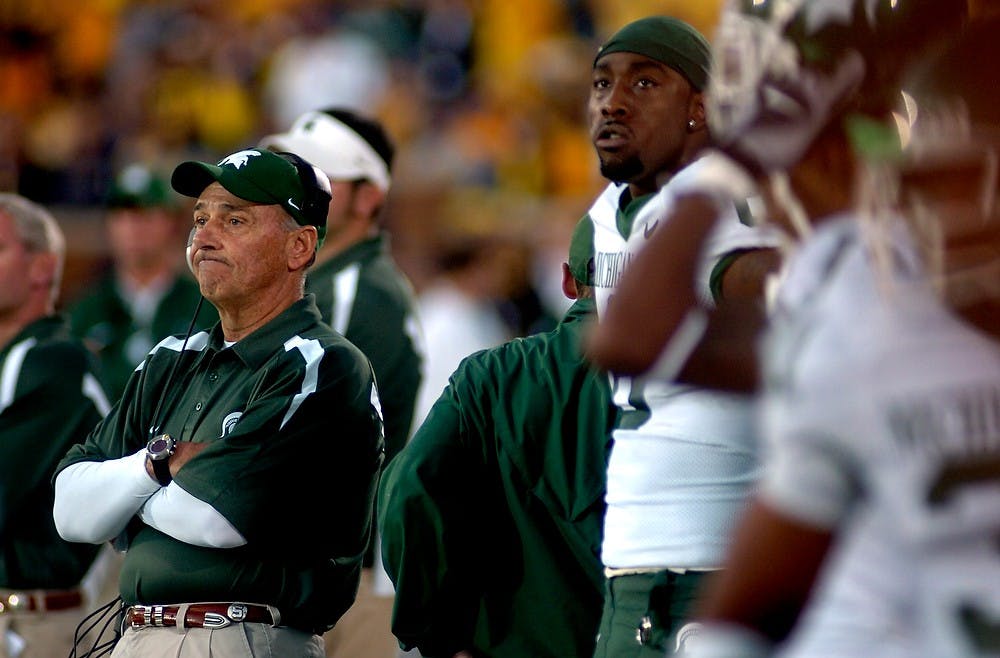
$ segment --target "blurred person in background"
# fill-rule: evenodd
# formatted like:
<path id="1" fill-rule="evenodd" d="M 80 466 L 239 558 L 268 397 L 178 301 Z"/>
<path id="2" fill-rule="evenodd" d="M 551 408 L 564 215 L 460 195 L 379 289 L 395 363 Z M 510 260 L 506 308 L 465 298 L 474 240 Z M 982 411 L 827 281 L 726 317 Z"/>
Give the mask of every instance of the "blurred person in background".
<path id="1" fill-rule="evenodd" d="M 70 336 L 66 322 L 54 312 L 63 268 L 65 245 L 63 235 L 54 218 L 42 207 L 22 197 L 5 192 L 0 195 L 0 347 L 0 658 L 45 658 L 67 655 L 74 646 L 74 633 L 82 617 L 99 603 L 105 586 L 116 581 L 110 566 L 110 546 L 71 544 L 58 536 L 52 517 L 53 493 L 51 481 L 57 462 L 73 444 L 80 443 L 110 408 L 94 372 L 92 357 L 78 340 Z"/>
<path id="2" fill-rule="evenodd" d="M 591 655 L 600 616 L 604 583 L 599 556 L 607 448 L 614 415 L 607 378 L 582 358 L 581 339 L 586 322 L 593 314 L 593 242 L 589 219 L 582 219 L 574 231 L 560 277 L 564 294 L 574 302 L 556 329 L 503 344 L 464 358 L 411 442 L 387 469 L 379 490 L 379 519 L 387 568 L 397 588 L 392 630 L 405 648 L 417 647 L 428 658 L 463 656 L 556 658 Z"/>
<path id="3" fill-rule="evenodd" d="M 1000 655 L 997 639 L 1000 507 L 1000 378 L 997 315 L 988 323 L 968 323 L 934 292 L 920 232 L 936 221 L 939 253 L 947 275 L 987 274 L 966 292 L 993 292 L 980 300 L 996 310 L 996 92 L 986 85 L 982 63 L 996 58 L 996 22 L 964 35 L 978 44 L 936 69 L 937 82 L 963 79 L 966 85 L 916 97 L 917 116 L 906 161 L 898 161 L 900 142 L 891 112 L 899 106 L 903 68 L 960 31 L 966 3 L 912 0 L 888 4 L 813 1 L 727 7 L 716 43 L 722 60 L 742 63 L 721 76 L 717 132 L 722 147 L 775 191 L 771 215 L 795 238 L 776 294 L 762 353 L 765 379 L 760 430 L 769 450 L 761 489 L 738 529 L 724 571 L 709 582 L 696 614 L 706 625 L 688 657 L 769 656 L 797 624 L 805 603 L 818 600 L 818 614 L 801 620 L 826 643 L 788 647 L 789 655 L 947 657 Z M 796 92 L 797 107 L 773 105 L 772 87 Z M 969 110 L 989 107 L 987 132 L 975 132 L 982 118 Z M 951 262 L 953 248 L 964 248 L 973 262 Z M 829 579 L 829 587 L 815 588 L 820 577 Z"/>
<path id="4" fill-rule="evenodd" d="M 398 268 L 390 254 L 389 236 L 382 227 L 382 213 L 391 184 L 391 170 L 395 147 L 379 122 L 343 108 L 329 108 L 300 115 L 287 132 L 264 137 L 259 145 L 277 151 L 292 151 L 318 166 L 330 179 L 332 197 L 327 216 L 327 237 L 306 280 L 306 291 L 314 294 L 323 319 L 365 353 L 372 364 L 378 383 L 384 419 L 386 463 L 390 462 L 409 439 L 418 388 L 422 378 L 422 337 L 416 313 L 414 293 L 408 279 Z M 350 610 L 324 638 L 328 656 L 391 658 L 398 650 L 390 629 L 392 589 L 383 573 L 375 538 L 366 558 L 358 598 Z"/>
<path id="5" fill-rule="evenodd" d="M 426 361 L 425 378 L 418 395 L 414 420 L 418 428 L 447 384 L 449 378 L 463 358 L 479 350 L 499 345 L 513 336 L 495 306 L 501 296 L 506 276 L 499 266 L 504 262 L 498 258 L 493 239 L 487 236 L 462 236 L 448 241 L 439 252 L 439 272 L 418 295 L 418 309 L 426 346 Z"/>
<path id="6" fill-rule="evenodd" d="M 179 200 L 158 173 L 142 164 L 135 163 L 125 167 L 116 175 L 107 199 L 105 225 L 111 261 L 109 269 L 97 282 L 92 289 L 69 307 L 72 331 L 98 356 L 101 377 L 113 401 L 120 397 L 131 374 L 153 346 L 166 336 L 186 333 L 200 296 L 197 284 L 183 267 L 184 226 Z M 203 305 L 195 324 L 196 329 L 208 326 L 218 318 L 211 305 Z"/>

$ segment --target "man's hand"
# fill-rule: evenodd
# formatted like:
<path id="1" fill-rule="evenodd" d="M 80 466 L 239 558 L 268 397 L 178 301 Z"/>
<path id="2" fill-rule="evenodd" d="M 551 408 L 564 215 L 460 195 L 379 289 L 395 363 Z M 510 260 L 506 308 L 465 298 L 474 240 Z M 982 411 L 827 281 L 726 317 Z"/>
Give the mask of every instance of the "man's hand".
<path id="1" fill-rule="evenodd" d="M 207 447 L 210 443 L 181 442 L 177 442 L 174 447 L 174 452 L 168 459 L 168 463 L 170 471 L 172 477 L 175 477 L 180 468 L 196 455 Z M 154 480 L 157 479 L 153 471 L 152 462 L 147 458 L 145 462 L 146 473 Z"/>

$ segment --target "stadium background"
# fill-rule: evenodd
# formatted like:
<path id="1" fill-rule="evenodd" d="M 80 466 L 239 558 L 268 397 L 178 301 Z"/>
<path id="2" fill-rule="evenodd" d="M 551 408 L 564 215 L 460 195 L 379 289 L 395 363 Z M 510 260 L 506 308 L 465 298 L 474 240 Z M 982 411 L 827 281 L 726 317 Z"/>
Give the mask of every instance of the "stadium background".
<path id="1" fill-rule="evenodd" d="M 511 296 L 525 285 L 552 289 L 571 229 L 603 184 L 583 121 L 591 60 L 602 37 L 635 18 L 659 12 L 687 20 L 711 38 L 720 0 L 80 0 L 0 0 L 0 191 L 15 191 L 50 207 L 67 231 L 69 247 L 62 303 L 74 300 L 106 263 L 100 208 L 114 170 L 140 160 L 168 174 L 176 163 L 189 158 L 213 160 L 285 127 L 302 111 L 339 103 L 384 121 L 398 145 L 393 189 L 385 219 L 393 235 L 393 252 L 419 291 L 434 276 L 443 253 L 464 241 L 491 241 L 508 277 Z M 994 12 L 997 0 L 970 0 L 971 14 Z"/>
<path id="2" fill-rule="evenodd" d="M 62 303 L 71 302 L 88 286 L 106 260 L 100 208 L 113 171 L 134 160 L 149 163 L 168 175 L 175 163 L 191 157 L 213 160 L 284 127 L 301 111 L 332 104 L 346 105 L 382 119 L 398 145 L 393 191 L 385 220 L 393 233 L 393 251 L 418 290 L 434 276 L 439 256 L 457 242 L 490 240 L 506 264 L 511 292 L 536 280 L 543 287 L 553 263 L 560 261 L 572 227 L 603 184 L 583 121 L 591 59 L 601 38 L 634 18 L 657 12 L 680 16 L 710 34 L 718 9 L 718 0 L 378 0 L 328 2 L 299 0 L 0 0 L 0 190 L 18 192 L 51 208 L 66 230 L 69 247 Z"/>

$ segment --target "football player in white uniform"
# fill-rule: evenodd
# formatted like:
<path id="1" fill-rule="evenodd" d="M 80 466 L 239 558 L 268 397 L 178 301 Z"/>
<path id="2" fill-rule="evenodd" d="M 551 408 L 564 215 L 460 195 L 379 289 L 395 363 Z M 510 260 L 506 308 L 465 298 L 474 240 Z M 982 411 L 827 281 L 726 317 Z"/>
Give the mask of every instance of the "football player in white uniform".
<path id="1" fill-rule="evenodd" d="M 886 618 L 868 620 L 868 646 L 822 650 L 822 655 L 1000 656 L 1000 344 L 981 330 L 991 316 L 980 314 L 974 326 L 945 305 L 932 287 L 919 237 L 889 206 L 894 180 L 882 165 L 866 178 L 857 174 L 864 164 L 849 147 L 864 142 L 869 158 L 889 143 L 877 120 L 888 116 L 888 101 L 906 62 L 919 55 L 936 38 L 953 32 L 964 16 L 964 3 L 935 0 L 864 1 L 768 0 L 727 7 L 717 41 L 720 61 L 739 64 L 720 68 L 718 106 L 709 112 L 726 151 L 758 174 L 768 174 L 772 193 L 802 241 L 787 261 L 774 304 L 764 354 L 766 382 L 761 427 L 768 448 L 762 489 L 737 533 L 726 567 L 711 584 L 698 611 L 707 628 L 687 655 L 705 657 L 765 655 L 791 631 L 834 541 L 851 531 L 853 538 L 832 575 L 842 577 L 828 590 L 843 603 L 856 593 L 844 585 L 862 574 L 879 551 L 896 574 L 864 593 L 853 620 L 877 610 Z M 997 188 L 995 150 L 968 171 L 986 174 L 975 203 L 988 222 Z M 976 256 L 996 273 L 997 241 Z M 920 179 L 925 159 L 907 173 Z M 924 188 L 923 203 L 939 191 Z M 881 637 L 870 630 L 883 623 Z"/>
<path id="2" fill-rule="evenodd" d="M 607 507 L 601 556 L 609 579 L 596 656 L 613 658 L 661 656 L 684 619 L 703 572 L 719 566 L 728 537 L 758 473 L 750 404 L 737 396 L 681 386 L 659 379 L 615 378 L 612 383 L 615 402 L 621 411 L 607 472 Z M 599 315 L 606 310 L 622 272 L 671 214 L 676 196 L 703 165 L 699 152 L 708 140 L 701 93 L 706 83 L 710 50 L 707 41 L 685 22 L 655 15 L 628 24 L 605 42 L 595 59 L 589 109 L 594 144 L 600 158 L 602 174 L 612 181 L 587 212 L 594 226 L 595 294 Z M 697 265 L 697 281 L 689 281 L 672 292 L 679 296 L 697 296 L 705 303 L 730 294 L 735 264 L 759 256 L 775 245 L 739 219 L 735 205 L 730 201 L 725 220 L 719 223 Z M 631 325 L 629 339 L 643 335 L 644 326 Z"/>

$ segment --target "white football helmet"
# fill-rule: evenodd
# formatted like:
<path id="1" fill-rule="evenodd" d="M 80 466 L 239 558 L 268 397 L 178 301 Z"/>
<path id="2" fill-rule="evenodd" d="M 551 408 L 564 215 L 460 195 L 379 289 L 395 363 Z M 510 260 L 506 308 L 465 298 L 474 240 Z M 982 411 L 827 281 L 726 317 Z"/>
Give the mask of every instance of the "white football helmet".
<path id="1" fill-rule="evenodd" d="M 722 149 L 758 175 L 787 169 L 796 163 L 827 123 L 849 110 L 881 115 L 895 99 L 887 96 L 896 73 L 931 40 L 959 26 L 966 15 L 966 0 L 727 0 L 714 41 L 714 66 L 708 90 L 708 117 L 714 138 Z"/>

